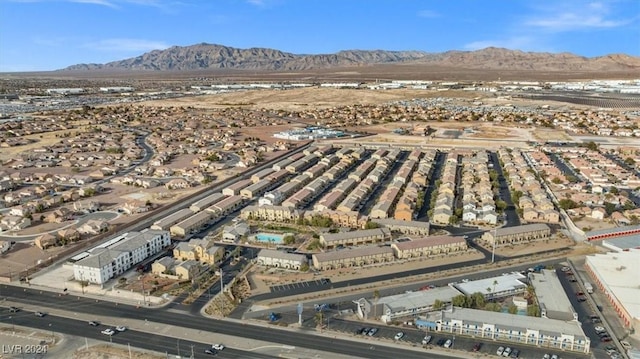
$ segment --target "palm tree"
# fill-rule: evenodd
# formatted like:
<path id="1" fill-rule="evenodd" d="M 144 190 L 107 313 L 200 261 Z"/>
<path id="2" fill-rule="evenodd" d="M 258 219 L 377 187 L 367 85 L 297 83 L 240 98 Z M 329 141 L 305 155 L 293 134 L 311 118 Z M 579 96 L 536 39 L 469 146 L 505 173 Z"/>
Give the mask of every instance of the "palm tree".
<path id="1" fill-rule="evenodd" d="M 377 318 L 377 304 L 380 297 L 380 293 L 379 290 L 375 289 L 373 293 L 374 301 L 374 319 Z"/>
<path id="2" fill-rule="evenodd" d="M 498 282 L 499 281 L 495 280 L 493 282 L 493 291 L 495 294 L 495 287 L 497 286 Z"/>

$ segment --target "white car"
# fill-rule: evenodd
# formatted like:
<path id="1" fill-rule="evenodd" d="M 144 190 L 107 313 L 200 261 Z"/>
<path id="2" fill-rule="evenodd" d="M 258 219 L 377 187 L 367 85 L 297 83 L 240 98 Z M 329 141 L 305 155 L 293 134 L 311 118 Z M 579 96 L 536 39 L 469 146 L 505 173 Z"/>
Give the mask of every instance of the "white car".
<path id="1" fill-rule="evenodd" d="M 497 349 L 496 353 L 498 356 L 502 356 L 503 353 L 505 349 L 503 346 L 501 346 Z"/>
<path id="2" fill-rule="evenodd" d="M 545 353 L 543 356 L 543 359 L 550 359 L 550 355 Z"/>
<path id="3" fill-rule="evenodd" d="M 222 344 L 214 344 L 213 343 L 212 348 L 219 351 L 221 351 L 226 347 Z"/>
<path id="4" fill-rule="evenodd" d="M 594 329 L 596 332 L 604 332 L 605 330 L 606 329 L 602 326 L 595 326 Z"/>
<path id="5" fill-rule="evenodd" d="M 115 334 L 115 331 L 113 329 L 109 328 L 107 329 L 105 329 L 101 331 L 101 333 L 106 335 L 111 336 Z"/>
<path id="6" fill-rule="evenodd" d="M 119 332 L 123 332 L 127 330 L 127 327 L 123 326 L 118 326 L 114 329 Z"/>
<path id="7" fill-rule="evenodd" d="M 552 356 L 551 354 L 551 359 L 559 359 L 558 355 L 554 354 Z"/>
<path id="8" fill-rule="evenodd" d="M 444 348 L 450 348 L 452 345 L 452 341 L 451 339 L 447 339 L 445 343 L 444 344 Z"/>
<path id="9" fill-rule="evenodd" d="M 399 332 L 395 335 L 394 340 L 399 340 L 403 338 L 404 337 L 404 333 L 403 332 Z"/>
<path id="10" fill-rule="evenodd" d="M 423 338 L 422 343 L 424 345 L 426 345 L 430 343 L 432 339 L 432 336 L 430 335 L 428 335 Z"/>
<path id="11" fill-rule="evenodd" d="M 506 347 L 503 352 L 502 356 L 507 357 L 511 354 L 512 350 L 510 347 Z"/>

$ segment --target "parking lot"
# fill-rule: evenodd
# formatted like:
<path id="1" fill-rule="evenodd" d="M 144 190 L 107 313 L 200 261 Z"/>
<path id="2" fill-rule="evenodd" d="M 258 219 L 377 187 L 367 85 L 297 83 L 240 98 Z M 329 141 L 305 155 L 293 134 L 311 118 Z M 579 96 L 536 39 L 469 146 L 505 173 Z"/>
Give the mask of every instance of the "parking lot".
<path id="1" fill-rule="evenodd" d="M 301 282 L 271 286 L 269 290 L 273 293 L 278 292 L 286 292 L 290 295 L 294 295 L 297 292 L 308 292 L 309 288 L 316 287 L 314 290 L 321 290 L 325 287 L 329 287 L 331 283 L 330 279 L 323 278 L 323 279 Z"/>

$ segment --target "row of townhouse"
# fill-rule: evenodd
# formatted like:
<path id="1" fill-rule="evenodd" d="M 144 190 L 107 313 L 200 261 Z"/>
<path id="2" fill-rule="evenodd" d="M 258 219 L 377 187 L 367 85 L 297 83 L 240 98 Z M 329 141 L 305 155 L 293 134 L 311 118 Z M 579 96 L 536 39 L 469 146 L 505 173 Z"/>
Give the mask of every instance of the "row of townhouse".
<path id="1" fill-rule="evenodd" d="M 355 237 L 347 233 L 336 236 L 321 236 L 321 242 L 326 243 L 326 248 L 332 248 L 336 249 L 312 255 L 312 264 L 316 270 L 329 270 L 333 269 L 355 267 L 373 264 L 390 262 L 399 259 L 409 259 L 423 257 L 429 257 L 457 252 L 462 252 L 468 250 L 466 240 L 462 237 L 443 236 L 425 237 L 415 239 L 405 238 L 400 241 L 396 241 L 388 245 L 373 245 L 376 243 L 388 241 L 389 232 L 382 229 L 376 233 L 372 230 L 368 234 L 361 233 L 359 237 Z M 339 248 L 339 246 L 356 246 L 347 248 Z"/>
<path id="2" fill-rule="evenodd" d="M 338 205 L 356 186 L 358 183 L 357 181 L 351 178 L 345 178 L 332 190 L 325 194 L 313 207 L 315 211 L 331 210 L 335 210 Z"/>
<path id="3" fill-rule="evenodd" d="M 178 243 L 173 250 L 173 257 L 174 259 L 183 261 L 192 260 L 196 261 L 202 264 L 213 265 L 219 262 L 223 259 L 225 251 L 224 247 L 212 245 L 210 241 L 206 239 L 192 238 L 191 240 Z"/>
<path id="4" fill-rule="evenodd" d="M 559 223 L 560 216 L 553 203 L 547 193 L 533 173 L 529 172 L 531 160 L 528 153 L 524 153 L 517 149 L 510 151 L 501 148 L 498 153 L 503 164 L 503 170 L 512 190 L 521 192 L 522 194 L 517 204 L 522 211 L 522 216 L 524 220 L 528 222 Z"/>
<path id="5" fill-rule="evenodd" d="M 217 222 L 229 214 L 232 213 L 241 207 L 245 203 L 245 198 L 238 196 L 229 196 L 201 211 L 191 215 L 181 221 L 171 225 L 169 229 L 172 235 L 177 237 L 184 238 L 192 234 L 197 233 L 208 226 Z"/>
<path id="6" fill-rule="evenodd" d="M 307 264 L 307 256 L 303 254 L 290 253 L 282 251 L 269 249 L 261 249 L 257 256 L 256 261 L 259 265 L 280 268 L 295 270 L 299 270 Z"/>
<path id="7" fill-rule="evenodd" d="M 501 246 L 525 243 L 528 243 L 550 239 L 552 233 L 550 227 L 544 223 L 534 223 L 519 226 L 498 228 L 484 233 L 481 238 L 482 240 L 491 245 Z"/>
<path id="8" fill-rule="evenodd" d="M 429 151 L 423 156 L 410 154 L 409 158 L 416 157 L 417 165 L 411 176 L 411 180 L 407 183 L 401 196 L 396 204 L 393 214 L 393 218 L 397 220 L 411 221 L 417 216 L 417 212 L 424 203 L 424 194 L 423 190 L 428 184 L 428 178 L 431 176 L 433 167 L 432 166 L 436 151 Z M 418 200 L 421 196 L 422 192 L 422 200 L 419 202 Z M 422 150 L 418 152 L 422 155 Z"/>
<path id="9" fill-rule="evenodd" d="M 359 211 L 362 206 L 366 201 L 374 190 L 377 184 L 372 178 L 366 178 L 357 184 L 357 185 L 336 208 L 337 211 L 342 212 L 346 212 Z"/>
<path id="10" fill-rule="evenodd" d="M 440 178 L 441 183 L 438 187 L 438 192 L 436 198 L 435 206 L 431 208 L 432 212 L 432 222 L 440 224 L 449 224 L 451 219 L 454 214 L 454 206 L 456 191 L 456 175 L 458 163 L 458 152 L 454 151 L 448 154 Z"/>
<path id="11" fill-rule="evenodd" d="M 385 228 L 377 228 L 374 229 L 334 233 L 324 233 L 319 236 L 320 244 L 326 249 L 334 249 L 340 247 L 345 247 L 358 246 L 383 242 L 388 242 L 392 240 L 391 231 Z"/>
<path id="12" fill-rule="evenodd" d="M 478 223 L 497 224 L 497 217 L 493 191 L 488 168 L 488 153 L 485 151 L 479 151 L 474 156 L 468 157 L 463 157 L 462 161 L 463 167 L 461 181 L 461 185 L 463 189 L 462 204 L 462 221 L 469 223 Z"/>

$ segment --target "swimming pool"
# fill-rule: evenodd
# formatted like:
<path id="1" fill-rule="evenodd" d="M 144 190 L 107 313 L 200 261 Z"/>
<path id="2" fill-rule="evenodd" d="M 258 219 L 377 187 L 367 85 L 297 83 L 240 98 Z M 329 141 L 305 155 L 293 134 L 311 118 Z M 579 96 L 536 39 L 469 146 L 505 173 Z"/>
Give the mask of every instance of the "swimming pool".
<path id="1" fill-rule="evenodd" d="M 256 241 L 267 243 L 275 243 L 279 244 L 283 243 L 283 235 L 271 233 L 259 233 L 254 236 Z"/>

